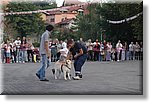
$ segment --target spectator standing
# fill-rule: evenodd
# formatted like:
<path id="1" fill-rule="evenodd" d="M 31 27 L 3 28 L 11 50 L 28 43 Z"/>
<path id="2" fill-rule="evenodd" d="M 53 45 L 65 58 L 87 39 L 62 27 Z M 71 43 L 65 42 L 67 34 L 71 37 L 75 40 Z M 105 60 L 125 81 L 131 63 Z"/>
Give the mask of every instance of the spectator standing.
<path id="1" fill-rule="evenodd" d="M 86 46 L 86 44 L 83 40 L 83 38 L 80 38 L 79 43 L 81 43 L 81 45 Z"/>
<path id="2" fill-rule="evenodd" d="M 104 59 L 104 46 L 102 42 L 100 44 L 100 52 L 99 57 L 99 61 L 103 61 Z"/>
<path id="3" fill-rule="evenodd" d="M 136 42 L 135 47 L 135 60 L 139 60 L 140 52 L 140 46 L 138 42 Z"/>
<path id="4" fill-rule="evenodd" d="M 61 54 L 60 51 L 62 49 L 62 45 L 63 41 L 59 41 L 57 44 L 57 60 L 59 60 Z"/>
<path id="5" fill-rule="evenodd" d="M 107 48 L 107 43 L 105 39 L 103 43 L 104 47 L 104 61 L 106 61 Z"/>
<path id="6" fill-rule="evenodd" d="M 14 55 L 13 44 L 13 40 L 10 40 L 9 42 L 10 48 L 11 46 L 10 53 L 10 63 L 14 63 Z"/>
<path id="7" fill-rule="evenodd" d="M 64 64 L 66 60 L 69 50 L 68 50 L 66 42 L 63 42 L 62 47 L 62 49 L 60 49 L 60 56 L 59 61 L 63 63 Z"/>
<path id="8" fill-rule="evenodd" d="M 56 40 L 53 40 L 51 46 L 51 59 L 52 57 L 51 61 L 54 62 L 57 60 L 57 45 Z"/>
<path id="9" fill-rule="evenodd" d="M 27 44 L 26 37 L 23 37 L 21 41 L 21 53 L 22 59 L 22 63 L 25 63 L 26 61 L 27 51 L 26 53 L 27 49 Z"/>
<path id="10" fill-rule="evenodd" d="M 124 61 L 125 59 L 125 53 L 126 51 L 125 42 L 122 47 L 121 60 Z"/>
<path id="11" fill-rule="evenodd" d="M 32 59 L 32 62 L 34 62 L 33 52 L 34 48 L 33 50 L 33 45 L 30 38 L 28 38 L 27 43 L 27 54 L 28 62 L 30 62 L 30 55 Z"/>
<path id="12" fill-rule="evenodd" d="M 126 41 L 124 46 L 125 52 L 125 60 L 129 60 L 129 48 L 127 43 Z"/>
<path id="13" fill-rule="evenodd" d="M 6 60 L 5 58 L 6 63 L 10 63 L 11 53 L 11 48 L 9 40 L 7 40 L 4 45 L 4 47 L 6 54 Z"/>
<path id="14" fill-rule="evenodd" d="M 95 41 L 93 49 L 94 53 L 94 61 L 99 61 L 99 57 L 100 49 L 100 45 L 98 41 L 98 39 L 96 39 L 96 43 Z"/>
<path id="15" fill-rule="evenodd" d="M 120 39 L 116 45 L 117 55 L 117 61 L 120 61 L 120 58 L 122 49 L 122 45 Z"/>
<path id="16" fill-rule="evenodd" d="M 129 60 L 134 60 L 134 45 L 132 41 L 129 45 Z"/>
<path id="17" fill-rule="evenodd" d="M 112 46 L 110 42 L 107 42 L 107 52 L 106 57 L 106 61 L 110 61 L 111 59 L 111 54 Z"/>
<path id="18" fill-rule="evenodd" d="M 16 49 L 17 55 L 16 61 L 18 64 L 21 60 L 21 49 L 20 51 L 21 47 L 21 42 L 20 37 L 17 37 L 17 40 L 15 40 Z"/>
<path id="19" fill-rule="evenodd" d="M 92 44 L 91 39 L 89 39 L 86 45 L 87 46 L 88 56 L 88 60 L 92 61 L 93 59 L 93 42 Z"/>
<path id="20" fill-rule="evenodd" d="M 111 55 L 111 60 L 114 61 L 115 61 L 116 57 L 115 59 L 116 54 L 115 56 L 116 52 L 115 48 L 112 48 Z"/>
<path id="21" fill-rule="evenodd" d="M 12 55 L 13 63 L 16 63 L 17 49 L 16 48 L 15 39 L 12 43 Z"/>

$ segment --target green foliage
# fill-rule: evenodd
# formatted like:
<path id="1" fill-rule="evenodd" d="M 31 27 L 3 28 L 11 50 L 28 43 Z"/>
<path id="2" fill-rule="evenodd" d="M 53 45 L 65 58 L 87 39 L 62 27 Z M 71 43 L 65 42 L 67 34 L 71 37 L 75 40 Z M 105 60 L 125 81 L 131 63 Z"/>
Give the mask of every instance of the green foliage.
<path id="1" fill-rule="evenodd" d="M 56 2 L 51 2 L 41 1 L 37 1 L 32 3 L 40 8 L 38 9 L 44 10 L 45 9 L 49 9 L 57 7 L 57 6 Z"/>
<path id="2" fill-rule="evenodd" d="M 96 14 L 96 10 L 93 8 L 95 8 L 100 5 L 94 4 L 92 6 L 91 4 L 88 8 L 88 9 L 90 12 L 90 14 L 84 15 L 78 15 L 77 18 L 76 25 L 77 25 L 76 29 L 78 29 L 77 32 L 76 32 L 80 39 L 81 36 L 84 40 L 90 39 L 94 40 L 94 39 L 98 38 L 100 31 L 100 26 L 98 22 L 97 23 L 99 16 L 100 15 Z"/>
<path id="3" fill-rule="evenodd" d="M 28 36 L 26 35 L 33 36 L 40 36 L 40 35 L 45 29 L 45 23 L 46 22 L 42 21 L 41 14 L 39 13 L 35 13 L 37 14 L 28 14 L 24 15 L 26 14 L 18 15 L 11 15 L 5 16 L 5 22 L 7 22 L 7 25 L 12 25 L 14 30 L 16 30 L 18 34 L 16 35 L 24 36 Z M 5 12 L 16 12 L 27 11 L 31 11 L 43 9 L 48 9 L 53 8 L 57 6 L 55 3 L 54 5 L 52 4 L 50 5 L 49 3 L 45 2 L 43 3 L 45 4 L 40 4 L 40 1 L 39 3 L 33 2 L 13 2 L 9 3 L 6 7 Z M 4 30 L 5 30 L 5 31 L 9 29 L 7 26 Z M 6 31 L 5 33 L 7 33 Z"/>
<path id="4" fill-rule="evenodd" d="M 66 28 L 63 28 L 59 29 L 61 28 L 57 28 L 53 30 L 52 35 L 52 39 L 55 39 L 56 38 L 60 40 L 64 40 L 63 41 L 67 39 L 73 39 L 77 40 L 77 35 L 74 34 L 71 30 Z"/>
<path id="5" fill-rule="evenodd" d="M 133 40 L 142 40 L 143 32 L 143 17 L 141 16 L 131 21 L 119 24 L 111 24 L 107 22 L 107 20 L 118 21 L 116 20 L 121 20 L 126 18 L 131 17 L 143 11 L 143 3 L 139 3 L 133 4 L 128 3 L 128 4 L 107 3 L 105 4 L 91 4 L 88 8 L 88 10 L 91 12 L 87 15 L 85 15 L 77 17 L 77 27 L 78 31 L 75 33 L 78 33 L 79 36 L 84 38 L 84 40 L 91 39 L 93 40 L 97 39 L 101 40 L 101 34 L 103 34 L 102 38 L 108 41 L 117 42 L 119 38 L 120 40 L 129 42 Z"/>
<path id="6" fill-rule="evenodd" d="M 34 45 L 32 46 L 36 47 L 40 47 L 40 43 L 38 42 L 36 42 L 32 44 Z"/>

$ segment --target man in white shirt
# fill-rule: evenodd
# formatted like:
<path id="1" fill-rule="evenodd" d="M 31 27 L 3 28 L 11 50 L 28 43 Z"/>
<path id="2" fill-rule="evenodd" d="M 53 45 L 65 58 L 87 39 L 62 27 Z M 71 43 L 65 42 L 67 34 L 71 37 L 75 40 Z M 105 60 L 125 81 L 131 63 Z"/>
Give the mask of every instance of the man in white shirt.
<path id="1" fill-rule="evenodd" d="M 120 59 L 120 55 L 122 50 L 122 45 L 120 39 L 116 45 L 117 55 L 117 61 L 121 60 Z"/>
<path id="2" fill-rule="evenodd" d="M 14 41 L 16 48 L 16 53 L 17 51 L 16 58 L 17 56 L 16 61 L 18 63 L 19 63 L 21 58 L 20 53 L 21 55 L 20 47 L 21 49 L 21 41 L 19 36 L 18 36 L 16 41 L 15 39 L 15 43 Z"/>
<path id="3" fill-rule="evenodd" d="M 131 44 L 129 46 L 129 60 L 134 60 L 134 45 L 132 41 Z"/>

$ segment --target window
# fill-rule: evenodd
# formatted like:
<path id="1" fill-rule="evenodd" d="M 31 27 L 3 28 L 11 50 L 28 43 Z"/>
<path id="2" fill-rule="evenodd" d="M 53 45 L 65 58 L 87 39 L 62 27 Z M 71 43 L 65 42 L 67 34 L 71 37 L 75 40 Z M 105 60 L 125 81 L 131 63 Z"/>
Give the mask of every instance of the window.
<path id="1" fill-rule="evenodd" d="M 56 19 L 52 18 L 51 17 L 50 22 L 55 22 L 55 20 Z"/>

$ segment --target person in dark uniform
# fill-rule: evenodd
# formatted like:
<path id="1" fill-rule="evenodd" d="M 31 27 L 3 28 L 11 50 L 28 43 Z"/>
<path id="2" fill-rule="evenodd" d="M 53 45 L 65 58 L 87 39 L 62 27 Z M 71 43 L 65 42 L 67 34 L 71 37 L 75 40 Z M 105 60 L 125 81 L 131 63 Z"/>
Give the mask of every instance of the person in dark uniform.
<path id="1" fill-rule="evenodd" d="M 67 44 L 69 51 L 69 53 L 67 59 L 70 59 L 71 56 L 73 56 L 74 62 L 75 73 L 75 77 L 73 77 L 74 80 L 78 80 L 82 79 L 82 74 L 81 73 L 82 67 L 84 64 L 87 58 L 87 48 L 83 45 L 77 42 L 75 42 L 72 40 L 68 40 Z"/>

